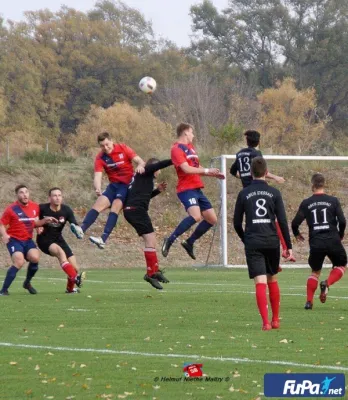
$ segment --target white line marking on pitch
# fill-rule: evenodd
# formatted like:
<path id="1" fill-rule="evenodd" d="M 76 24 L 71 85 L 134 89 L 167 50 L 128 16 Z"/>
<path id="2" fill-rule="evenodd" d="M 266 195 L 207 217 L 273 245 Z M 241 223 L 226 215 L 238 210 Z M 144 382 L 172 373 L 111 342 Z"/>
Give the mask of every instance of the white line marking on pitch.
<path id="1" fill-rule="evenodd" d="M 245 358 L 225 357 L 218 357 L 183 354 L 174 354 L 154 353 L 131 351 L 122 351 L 107 349 L 79 348 L 60 347 L 37 345 L 21 344 L 17 344 L 4 342 L 0 342 L 0 346 L 14 348 L 23 348 L 45 350 L 77 352 L 85 352 L 106 354 L 150 357 L 173 358 L 182 358 L 186 360 L 194 359 L 197 360 L 204 360 L 228 362 L 229 361 L 239 363 L 259 364 L 280 365 L 307 368 L 343 371 L 348 371 L 348 367 L 338 366 L 305 364 L 288 361 L 283 361 L 261 360 Z"/>

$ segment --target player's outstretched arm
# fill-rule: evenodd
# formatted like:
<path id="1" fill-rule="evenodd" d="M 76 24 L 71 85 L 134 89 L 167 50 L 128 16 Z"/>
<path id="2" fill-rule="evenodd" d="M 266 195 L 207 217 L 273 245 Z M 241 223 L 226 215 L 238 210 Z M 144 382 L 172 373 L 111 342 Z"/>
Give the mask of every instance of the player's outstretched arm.
<path id="1" fill-rule="evenodd" d="M 11 237 L 7 234 L 5 226 L 1 223 L 0 224 L 0 235 L 4 244 L 7 244 L 9 242 L 10 238 Z"/>
<path id="2" fill-rule="evenodd" d="M 180 165 L 180 167 L 185 173 L 190 174 L 195 174 L 207 176 L 215 177 L 219 179 L 225 179 L 225 176 L 221 173 L 219 169 L 215 168 L 191 167 L 187 162 L 185 162 Z"/>
<path id="3" fill-rule="evenodd" d="M 166 159 L 146 166 L 145 169 L 145 173 L 147 174 L 151 174 L 161 169 L 167 168 L 173 164 L 171 159 Z"/>
<path id="4" fill-rule="evenodd" d="M 151 195 L 151 199 L 156 196 L 158 195 L 167 189 L 167 183 L 164 181 L 160 183 L 155 190 L 152 191 Z"/>
<path id="5" fill-rule="evenodd" d="M 270 179 L 275 181 L 276 182 L 281 184 L 285 182 L 285 179 L 284 178 L 273 174 L 269 172 L 268 172 L 266 176 L 267 179 Z"/>
<path id="6" fill-rule="evenodd" d="M 96 194 L 98 195 L 96 196 L 100 196 L 102 193 L 101 186 L 102 188 L 102 172 L 95 172 L 94 175 L 94 180 L 93 182 Z"/>
<path id="7" fill-rule="evenodd" d="M 234 228 L 236 232 L 240 238 L 243 243 L 244 243 L 244 236 L 243 223 L 244 209 L 241 196 L 239 192 L 234 211 Z"/>

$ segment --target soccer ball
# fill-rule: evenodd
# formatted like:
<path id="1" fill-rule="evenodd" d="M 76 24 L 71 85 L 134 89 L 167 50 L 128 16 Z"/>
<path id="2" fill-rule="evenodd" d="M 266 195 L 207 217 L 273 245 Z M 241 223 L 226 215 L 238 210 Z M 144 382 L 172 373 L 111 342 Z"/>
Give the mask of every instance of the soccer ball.
<path id="1" fill-rule="evenodd" d="M 139 85 L 140 90 L 147 94 L 152 94 L 156 89 L 156 85 L 157 87 L 156 81 L 151 77 L 145 77 L 140 80 Z"/>

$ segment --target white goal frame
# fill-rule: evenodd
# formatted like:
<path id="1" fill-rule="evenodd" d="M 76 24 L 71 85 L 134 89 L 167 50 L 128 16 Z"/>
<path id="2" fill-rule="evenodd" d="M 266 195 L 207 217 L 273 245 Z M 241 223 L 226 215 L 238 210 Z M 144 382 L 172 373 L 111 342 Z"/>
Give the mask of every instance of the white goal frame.
<path id="1" fill-rule="evenodd" d="M 214 157 L 211 161 L 220 160 L 220 171 L 225 175 L 226 179 L 220 181 L 220 197 L 221 201 L 220 224 L 220 255 L 222 263 L 220 265 L 227 267 L 242 267 L 237 265 L 228 264 L 228 235 L 227 218 L 228 212 L 227 189 L 227 179 L 229 179 L 229 171 L 227 167 L 227 160 L 233 160 L 237 157 L 234 155 L 222 155 L 218 157 Z M 262 155 L 267 160 L 281 160 L 294 161 L 298 160 L 307 161 L 348 161 L 348 156 L 298 156 L 276 155 Z"/>

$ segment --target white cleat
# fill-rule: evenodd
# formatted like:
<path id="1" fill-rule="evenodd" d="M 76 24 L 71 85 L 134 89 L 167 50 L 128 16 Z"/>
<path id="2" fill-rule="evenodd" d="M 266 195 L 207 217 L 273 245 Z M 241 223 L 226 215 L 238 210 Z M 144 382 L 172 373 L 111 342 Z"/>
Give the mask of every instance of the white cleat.
<path id="1" fill-rule="evenodd" d="M 83 239 L 84 235 L 84 233 L 81 227 L 77 225 L 73 224 L 71 224 L 70 227 L 71 230 L 74 235 L 79 239 Z"/>
<path id="2" fill-rule="evenodd" d="M 65 293 L 68 294 L 76 294 L 80 293 L 80 290 L 77 288 L 75 288 L 71 291 L 66 290 Z"/>
<path id="3" fill-rule="evenodd" d="M 96 245 L 99 249 L 104 249 L 105 247 L 105 243 L 101 237 L 96 237 L 90 236 L 89 239 L 92 243 Z"/>

